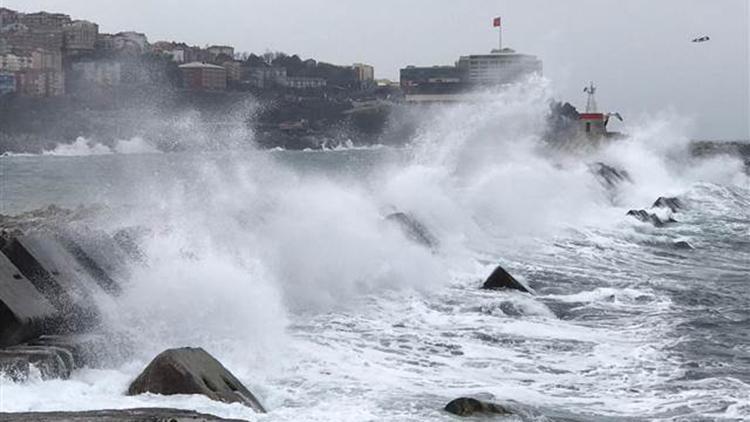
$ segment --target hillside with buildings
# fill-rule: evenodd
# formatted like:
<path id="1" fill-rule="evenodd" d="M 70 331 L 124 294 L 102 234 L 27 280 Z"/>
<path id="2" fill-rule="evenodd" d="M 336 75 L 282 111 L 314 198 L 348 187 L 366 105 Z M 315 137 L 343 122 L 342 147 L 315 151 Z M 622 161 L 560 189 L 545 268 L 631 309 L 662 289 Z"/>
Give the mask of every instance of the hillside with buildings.
<path id="1" fill-rule="evenodd" d="M 0 7 L 0 152 L 37 152 L 50 145 L 71 141 L 80 136 L 93 137 L 102 142 L 137 136 L 155 136 L 151 129 L 158 127 L 159 147 L 179 150 L 179 138 L 193 135 L 197 126 L 206 134 L 223 130 L 234 133 L 238 127 L 252 129 L 252 139 L 245 139 L 263 147 L 314 148 L 355 139 L 359 143 L 387 143 L 401 141 L 387 134 L 400 134 L 410 126 L 401 112 L 410 104 L 462 101 L 474 90 L 509 83 L 542 70 L 542 60 L 502 47 L 487 54 L 462 56 L 453 65 L 420 67 L 408 66 L 400 70 L 400 82 L 376 79 L 374 66 L 366 64 L 337 65 L 277 52 L 254 54 L 239 52 L 229 45 L 195 46 L 179 41 L 151 41 L 146 34 L 130 31 L 102 33 L 97 24 L 60 13 L 23 13 Z"/>

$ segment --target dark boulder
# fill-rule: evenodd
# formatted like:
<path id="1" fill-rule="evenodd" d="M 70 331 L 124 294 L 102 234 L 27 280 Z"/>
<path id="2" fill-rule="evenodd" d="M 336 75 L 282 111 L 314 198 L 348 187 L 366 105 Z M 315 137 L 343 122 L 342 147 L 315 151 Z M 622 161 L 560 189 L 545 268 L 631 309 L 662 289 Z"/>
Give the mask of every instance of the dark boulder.
<path id="1" fill-rule="evenodd" d="M 499 265 L 491 274 L 484 283 L 481 289 L 513 289 L 528 293 L 533 293 L 533 291 L 522 283 L 517 280 Z"/>
<path id="2" fill-rule="evenodd" d="M 102 367 L 107 365 L 118 364 L 127 359 L 132 350 L 132 346 L 123 336 L 119 336 L 112 333 L 105 334 L 97 333 L 87 333 L 85 334 L 57 335 L 43 335 L 28 342 L 30 346 L 52 347 L 65 350 L 72 356 L 74 368 L 89 367 Z"/>
<path id="3" fill-rule="evenodd" d="M 50 346 L 41 346 L 19 345 L 3 349 L 0 349 L 0 373 L 15 381 L 24 381 L 29 377 L 32 366 L 39 370 L 43 379 L 68 379 L 74 367 L 74 360 L 71 354 L 66 350 L 61 348 Z"/>
<path id="4" fill-rule="evenodd" d="M 146 255 L 141 246 L 146 237 L 152 234 L 151 230 L 145 227 L 139 226 L 135 226 L 121 229 L 114 233 L 113 238 L 120 248 L 133 260 L 139 262 L 144 262 L 146 259 Z"/>
<path id="5" fill-rule="evenodd" d="M 68 331 L 78 331 L 92 327 L 100 320 L 96 299 L 106 295 L 99 281 L 81 265 L 78 261 L 53 235 L 46 233 L 32 233 L 3 239 L 2 251 L 6 256 L 34 286 L 59 312 Z"/>
<path id="6" fill-rule="evenodd" d="M 159 422 L 214 422 L 243 422 L 242 420 L 221 418 L 213 415 L 199 413 L 191 410 L 163 408 L 138 408 L 136 409 L 100 410 L 90 411 L 77 411 L 73 412 L 67 411 L 43 412 L 5 413 L 0 413 L 0 422 L 32 421 L 41 422 Z"/>
<path id="7" fill-rule="evenodd" d="M 695 248 L 688 242 L 683 240 L 684 241 L 677 241 L 673 243 L 673 247 L 677 249 L 686 250 L 691 250 Z"/>
<path id="8" fill-rule="evenodd" d="M 104 290 L 113 295 L 117 295 L 121 293 L 123 286 L 129 278 L 131 259 L 109 235 L 101 231 L 79 229 L 78 231 L 67 230 L 60 232 L 57 237 L 61 243 L 89 273 L 93 275 L 99 284 Z"/>
<path id="9" fill-rule="evenodd" d="M 266 412 L 261 404 L 247 388 L 217 360 L 201 348 L 186 348 L 170 349 L 163 352 L 156 357 L 133 382 L 128 389 L 128 395 L 135 395 L 148 392 L 165 395 L 180 394 L 202 394 L 214 400 L 226 402 L 239 402 L 259 412 Z"/>
<path id="10" fill-rule="evenodd" d="M 0 348 L 18 344 L 40 334 L 46 329 L 50 329 L 59 320 L 59 314 L 44 296 L 40 294 L 30 281 L 24 277 L 21 273 L 5 255 L 0 252 Z"/>
<path id="11" fill-rule="evenodd" d="M 511 415 L 512 413 L 507 409 L 499 405 L 482 401 L 472 398 L 462 397 L 451 401 L 445 406 L 444 410 L 450 413 L 460 416 L 487 415 Z"/>
<path id="12" fill-rule="evenodd" d="M 669 218 L 663 219 L 656 215 L 645 210 L 629 210 L 626 215 L 631 216 L 643 222 L 650 223 L 656 227 L 663 227 L 670 224 L 678 222 L 670 216 Z"/>
<path id="13" fill-rule="evenodd" d="M 602 185 L 611 189 L 623 182 L 633 182 L 629 174 L 626 170 L 617 168 L 600 162 L 589 165 L 590 171 L 594 174 Z"/>
<path id="14" fill-rule="evenodd" d="M 676 197 L 660 197 L 653 203 L 652 208 L 665 208 L 669 209 L 673 212 L 678 212 L 678 210 L 684 208 L 684 205 L 680 199 Z"/>
<path id="15" fill-rule="evenodd" d="M 385 217 L 386 220 L 395 224 L 401 229 L 407 238 L 419 244 L 428 248 L 435 248 L 438 246 L 438 242 L 436 238 L 425 226 L 412 216 L 402 212 L 396 212 Z"/>

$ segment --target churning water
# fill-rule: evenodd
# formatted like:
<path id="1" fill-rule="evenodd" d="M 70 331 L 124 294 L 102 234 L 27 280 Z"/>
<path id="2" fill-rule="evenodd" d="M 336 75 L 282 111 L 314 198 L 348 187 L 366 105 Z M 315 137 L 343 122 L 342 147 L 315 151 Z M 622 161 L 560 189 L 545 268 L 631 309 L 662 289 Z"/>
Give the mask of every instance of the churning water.
<path id="1" fill-rule="evenodd" d="M 631 137 L 593 151 L 564 152 L 546 147 L 539 139 L 548 97 L 544 85 L 528 84 L 500 94 L 491 102 L 426 109 L 421 131 L 406 148 L 312 152 L 237 150 L 211 153 L 117 154 L 144 151 L 140 148 L 93 150 L 84 140 L 56 155 L 0 157 L 4 215 L 49 205 L 101 205 L 89 223 L 108 230 L 135 225 L 150 229 L 143 242 L 148 264 L 133 267 L 130 283 L 107 314 L 108 327 L 131 335 L 138 347 L 128 362 L 109 369 L 84 369 L 66 381 L 3 382 L 0 388 L 0 411 L 121 408 L 142 406 L 181 407 L 252 420 L 287 421 L 453 420 L 440 409 L 452 398 L 469 395 L 489 398 L 512 407 L 518 415 L 508 420 L 562 421 L 641 420 L 749 420 L 750 408 L 750 184 L 740 161 L 731 157 L 691 158 L 679 120 L 665 117 L 626 128 Z M 203 346 L 234 372 L 263 402 L 270 412 L 260 416 L 243 407 L 191 396 L 124 396 L 128 384 L 155 354 L 167 347 Z M 646 208 L 660 195 L 678 195 L 688 207 L 674 216 L 680 222 L 660 229 L 625 216 L 629 208 Z M 440 244 L 433 252 L 413 242 L 382 217 L 394 211 L 408 212 L 429 229 Z M 532 286 L 538 295 L 479 290 L 482 281 L 498 263 Z M 589 168 L 597 161 L 628 170 L 632 181 L 606 188 Z M 676 249 L 675 241 L 688 241 L 695 249 Z"/>

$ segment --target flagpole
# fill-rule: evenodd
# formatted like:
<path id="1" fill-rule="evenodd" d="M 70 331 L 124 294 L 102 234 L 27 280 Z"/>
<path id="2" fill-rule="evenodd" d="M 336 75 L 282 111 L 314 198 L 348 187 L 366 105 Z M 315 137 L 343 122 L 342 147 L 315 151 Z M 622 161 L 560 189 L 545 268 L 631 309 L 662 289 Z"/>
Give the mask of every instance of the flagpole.
<path id="1" fill-rule="evenodd" d="M 502 51 L 502 23 L 501 21 L 499 27 L 498 25 L 499 39 L 499 51 Z"/>

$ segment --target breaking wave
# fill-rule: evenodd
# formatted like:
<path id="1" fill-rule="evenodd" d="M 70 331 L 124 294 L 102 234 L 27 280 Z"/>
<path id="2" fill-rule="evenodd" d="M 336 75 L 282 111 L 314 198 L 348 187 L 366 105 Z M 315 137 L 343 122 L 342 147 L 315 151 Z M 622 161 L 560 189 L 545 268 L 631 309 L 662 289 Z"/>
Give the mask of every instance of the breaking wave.
<path id="1" fill-rule="evenodd" d="M 700 415 L 749 417 L 750 411 L 742 402 L 750 379 L 714 374 L 701 380 L 685 379 L 691 359 L 678 346 L 690 336 L 682 331 L 696 305 L 684 302 L 694 280 L 716 271 L 739 273 L 748 254 L 711 260 L 732 248 L 715 244 L 690 258 L 665 249 L 672 238 L 688 238 L 698 246 L 747 234 L 748 179 L 740 161 L 730 157 L 692 158 L 684 124 L 672 115 L 625 128 L 630 137 L 593 151 L 573 154 L 552 148 L 543 140 L 544 118 L 554 92 L 545 80 L 535 80 L 481 96 L 477 103 L 424 108 L 418 134 L 406 149 L 348 147 L 335 153 L 299 154 L 248 150 L 236 153 L 162 155 L 149 171 L 124 172 L 121 183 L 135 187 L 120 201 L 100 224 L 107 230 L 136 226 L 144 228 L 139 239 L 147 264 L 135 267 L 128 287 L 109 316 L 110 329 L 128 333 L 139 346 L 131 361 L 110 372 L 84 372 L 58 384 L 93 404 L 69 397 L 34 402 L 54 384 L 35 382 L 6 389 L 3 410 L 86 408 L 99 401 L 113 407 L 174 403 L 221 415 L 257 419 L 252 412 L 195 398 L 122 397 L 120 393 L 154 353 L 171 346 L 202 346 L 217 356 L 259 395 L 271 412 L 269 420 L 305 420 L 440 419 L 446 398 L 483 393 L 514 404 L 523 420 L 598 420 L 602 418 L 697 419 Z M 624 215 L 629 208 L 645 208 L 662 195 L 685 197 L 691 205 L 678 228 L 659 231 Z M 498 262 L 537 289 L 538 297 L 477 289 Z M 384 217 L 398 211 L 417 219 L 440 242 L 436 248 L 425 248 Z M 50 155 L 92 155 L 140 151 L 143 140 L 110 148 L 79 138 L 72 147 Z M 632 179 L 608 188 L 590 168 L 596 162 L 626 170 Z M 728 215 L 735 219 L 732 228 L 718 223 Z"/>

